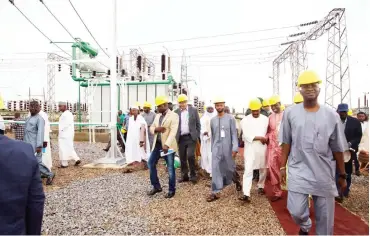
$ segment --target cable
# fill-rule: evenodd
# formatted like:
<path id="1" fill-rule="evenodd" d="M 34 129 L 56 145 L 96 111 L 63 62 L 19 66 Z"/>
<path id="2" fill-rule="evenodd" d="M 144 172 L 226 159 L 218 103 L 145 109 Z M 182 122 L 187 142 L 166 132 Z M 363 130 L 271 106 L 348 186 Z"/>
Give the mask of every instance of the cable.
<path id="1" fill-rule="evenodd" d="M 236 66 L 240 65 L 257 64 L 261 64 L 272 63 L 272 61 L 270 60 L 266 60 L 268 61 L 254 62 L 245 63 L 231 64 L 219 64 L 209 65 L 205 64 L 207 65 L 197 64 L 191 64 L 191 63 L 187 66 L 193 66 L 206 67 L 210 67 L 227 66 Z"/>
<path id="2" fill-rule="evenodd" d="M 208 62 L 206 63 L 212 62 L 210 63 L 215 62 L 220 62 L 235 61 L 245 61 L 262 59 L 275 58 L 279 55 L 277 54 L 274 55 L 265 57 L 246 58 L 242 59 L 223 60 L 209 61 L 198 61 L 188 60 L 191 62 Z"/>
<path id="3" fill-rule="evenodd" d="M 69 2 L 72 7 L 77 15 L 80 19 L 83 24 L 91 36 L 99 47 L 106 55 L 109 59 L 110 58 L 108 54 L 105 51 L 100 45 L 90 31 L 87 26 L 84 22 L 83 20 L 75 8 L 71 1 L 72 0 L 69 0 Z"/>
<path id="4" fill-rule="evenodd" d="M 261 32 L 277 30 L 286 29 L 290 28 L 299 27 L 299 25 L 295 25 L 291 26 L 279 27 L 274 28 L 264 29 L 249 31 L 232 33 L 215 35 L 209 36 L 204 36 L 188 38 L 182 39 L 170 40 L 154 42 L 147 43 L 141 44 L 128 45 L 120 46 L 118 47 L 123 47 L 142 46 L 147 45 L 164 43 L 169 42 L 174 42 L 185 41 L 201 39 L 211 38 L 229 36 L 243 34 L 248 34 Z"/>
<path id="5" fill-rule="evenodd" d="M 48 39 L 50 43 L 55 45 L 57 47 L 63 52 L 68 55 L 70 56 L 72 56 L 56 44 L 47 36 L 29 19 L 14 3 L 14 1 L 10 0 L 8 1 L 25 17 L 29 23 L 31 23 L 43 36 Z"/>
<path id="6" fill-rule="evenodd" d="M 72 36 L 72 35 L 68 30 L 57 18 L 50 10 L 47 6 L 43 1 L 44 0 L 40 0 L 40 1 L 43 5 L 54 18 L 64 29 L 70 36 L 74 41 L 76 41 L 75 37 Z"/>

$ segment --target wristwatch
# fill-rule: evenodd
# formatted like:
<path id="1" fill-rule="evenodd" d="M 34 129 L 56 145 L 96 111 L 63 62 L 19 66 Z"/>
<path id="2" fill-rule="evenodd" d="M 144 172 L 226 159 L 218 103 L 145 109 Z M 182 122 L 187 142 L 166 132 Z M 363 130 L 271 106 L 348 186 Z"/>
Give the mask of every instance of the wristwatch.
<path id="1" fill-rule="evenodd" d="M 347 178 L 347 174 L 345 173 L 343 174 L 339 174 L 339 176 L 338 174 L 339 178 L 346 179 Z"/>

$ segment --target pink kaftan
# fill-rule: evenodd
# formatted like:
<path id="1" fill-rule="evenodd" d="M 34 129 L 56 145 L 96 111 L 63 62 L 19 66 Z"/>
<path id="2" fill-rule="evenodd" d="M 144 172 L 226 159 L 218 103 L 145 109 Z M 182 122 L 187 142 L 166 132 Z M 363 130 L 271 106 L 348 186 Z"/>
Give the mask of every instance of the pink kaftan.
<path id="1" fill-rule="evenodd" d="M 283 115 L 283 111 L 278 114 L 273 112 L 269 117 L 269 121 L 268 130 L 266 136 L 268 140 L 267 155 L 267 159 L 270 177 L 270 181 L 273 188 L 273 192 L 274 196 L 280 197 L 282 193 L 280 182 L 280 170 L 282 151 L 278 139 L 278 134 Z"/>

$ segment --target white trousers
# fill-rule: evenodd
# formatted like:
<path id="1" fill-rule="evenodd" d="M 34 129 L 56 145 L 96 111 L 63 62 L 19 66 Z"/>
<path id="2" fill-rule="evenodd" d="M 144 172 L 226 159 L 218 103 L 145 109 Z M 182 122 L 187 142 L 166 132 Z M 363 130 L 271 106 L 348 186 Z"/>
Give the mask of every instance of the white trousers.
<path id="1" fill-rule="evenodd" d="M 253 168 L 246 163 L 243 178 L 243 194 L 246 196 L 250 196 L 251 186 L 252 188 L 253 174 Z M 264 188 L 266 177 L 267 172 L 267 168 L 262 168 L 260 169 L 259 170 L 259 178 L 257 186 L 259 188 Z M 248 168 L 246 168 L 247 167 L 250 167 Z M 246 162 L 248 161 L 244 161 Z"/>

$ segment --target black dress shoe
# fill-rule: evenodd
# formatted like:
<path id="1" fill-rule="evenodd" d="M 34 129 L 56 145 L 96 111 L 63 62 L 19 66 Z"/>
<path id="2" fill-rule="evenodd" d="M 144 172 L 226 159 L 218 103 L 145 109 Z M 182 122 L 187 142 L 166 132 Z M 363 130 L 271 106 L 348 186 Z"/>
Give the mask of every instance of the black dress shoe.
<path id="1" fill-rule="evenodd" d="M 62 165 L 57 168 L 68 168 L 68 166 L 64 166 Z"/>
<path id="2" fill-rule="evenodd" d="M 178 180 L 179 183 L 188 182 L 189 180 L 189 178 L 188 177 L 184 177 Z"/>
<path id="3" fill-rule="evenodd" d="M 55 174 L 52 174 L 52 176 L 48 177 L 46 183 L 46 185 L 52 185 L 54 177 L 55 177 Z"/>
<path id="4" fill-rule="evenodd" d="M 339 203 L 343 203 L 343 197 L 335 197 L 335 201 L 337 201 Z"/>
<path id="5" fill-rule="evenodd" d="M 298 234 L 301 235 L 308 235 L 308 232 L 304 232 L 301 228 Z"/>
<path id="6" fill-rule="evenodd" d="M 81 162 L 82 161 L 78 160 L 75 162 L 75 166 L 78 166 Z"/>
<path id="7" fill-rule="evenodd" d="M 239 181 L 235 183 L 236 187 L 236 189 L 238 192 L 242 190 L 242 186 L 240 182 L 241 181 Z"/>
<path id="8" fill-rule="evenodd" d="M 165 198 L 171 198 L 175 196 L 175 192 L 171 192 L 167 193 L 167 195 L 165 195 Z"/>
<path id="9" fill-rule="evenodd" d="M 197 177 L 191 177 L 190 180 L 193 184 L 196 184 L 197 182 Z"/>
<path id="10" fill-rule="evenodd" d="M 264 195 L 265 193 L 264 189 L 263 188 L 259 188 L 258 191 L 259 196 L 260 195 Z"/>
<path id="11" fill-rule="evenodd" d="M 161 187 L 160 189 L 157 189 L 153 188 L 152 190 L 148 192 L 148 195 L 151 196 L 155 195 L 157 193 L 162 192 L 162 191 Z"/>
<path id="12" fill-rule="evenodd" d="M 250 203 L 251 201 L 249 196 L 243 195 L 245 196 L 243 196 L 238 199 L 244 202 Z"/>

